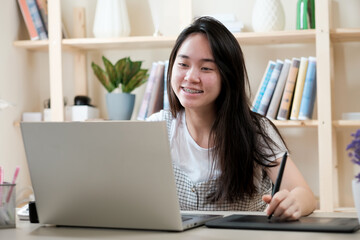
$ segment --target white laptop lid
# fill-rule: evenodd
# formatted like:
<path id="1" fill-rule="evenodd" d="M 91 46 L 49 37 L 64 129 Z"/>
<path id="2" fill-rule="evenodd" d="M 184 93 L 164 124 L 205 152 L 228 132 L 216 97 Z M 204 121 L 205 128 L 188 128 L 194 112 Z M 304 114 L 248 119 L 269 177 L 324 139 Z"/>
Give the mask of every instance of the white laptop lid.
<path id="1" fill-rule="evenodd" d="M 21 123 L 21 129 L 36 201 L 38 214 L 40 223 L 62 225 L 100 227 L 169 230 L 183 230 L 173 171 L 165 122 L 155 122 L 114 121 L 110 122 L 43 122 Z"/>

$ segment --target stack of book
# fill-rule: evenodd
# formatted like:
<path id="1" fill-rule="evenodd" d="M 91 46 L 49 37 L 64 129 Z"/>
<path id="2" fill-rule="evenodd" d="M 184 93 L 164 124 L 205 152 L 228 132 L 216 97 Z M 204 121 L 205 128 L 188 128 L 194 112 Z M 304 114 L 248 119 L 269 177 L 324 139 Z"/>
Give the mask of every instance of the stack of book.
<path id="1" fill-rule="evenodd" d="M 144 120 L 148 117 L 157 112 L 163 109 L 169 109 L 169 105 L 168 101 L 166 79 L 167 77 L 168 61 L 159 61 L 153 63 L 150 71 L 149 76 L 143 97 L 141 105 L 139 110 L 137 120 Z"/>
<path id="2" fill-rule="evenodd" d="M 22 14 L 31 40 L 37 40 L 48 39 L 48 25 L 47 21 L 48 19 L 47 4 L 47 0 L 17 0 Z"/>
<path id="3" fill-rule="evenodd" d="M 298 58 L 273 61 L 271 59 L 268 64 L 255 97 L 252 106 L 253 111 L 263 115 L 272 120 L 307 120 L 312 118 L 316 94 L 316 57 L 302 57 Z"/>

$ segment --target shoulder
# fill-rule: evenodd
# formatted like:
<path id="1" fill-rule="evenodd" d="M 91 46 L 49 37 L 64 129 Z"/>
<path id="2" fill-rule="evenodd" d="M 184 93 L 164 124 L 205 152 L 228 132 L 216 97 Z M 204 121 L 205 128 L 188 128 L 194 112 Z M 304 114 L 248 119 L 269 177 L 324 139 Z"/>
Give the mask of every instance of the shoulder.
<path id="1" fill-rule="evenodd" d="M 166 110 L 162 110 L 158 112 L 153 114 L 147 118 L 146 117 L 146 121 L 172 121 L 173 119 L 173 117 L 170 111 Z"/>
<path id="2" fill-rule="evenodd" d="M 160 110 L 162 111 L 153 114 L 145 120 L 148 121 L 165 121 L 167 127 L 169 140 L 171 140 L 174 134 L 174 130 L 176 129 L 176 121 L 177 119 L 173 117 L 171 112 L 167 110 Z"/>

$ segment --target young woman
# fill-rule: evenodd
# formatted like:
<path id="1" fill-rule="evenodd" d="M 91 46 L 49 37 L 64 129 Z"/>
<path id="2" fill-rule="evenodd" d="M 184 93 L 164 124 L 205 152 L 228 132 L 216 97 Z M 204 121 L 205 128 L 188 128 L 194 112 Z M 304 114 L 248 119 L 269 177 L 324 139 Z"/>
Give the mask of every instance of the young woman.
<path id="1" fill-rule="evenodd" d="M 286 145 L 275 126 L 264 117 L 251 111 L 247 94 L 249 84 L 243 54 L 237 41 L 232 34 L 218 21 L 209 17 L 201 17 L 180 34 L 170 55 L 167 83 L 169 96 L 170 111 L 162 111 L 149 117 L 148 121 L 157 121 L 166 120 L 167 124 L 180 205 L 182 210 L 221 210 L 262 211 L 287 220 L 294 220 L 310 213 L 314 210 L 316 202 L 312 192 L 292 160 L 288 158 L 280 190 L 271 198 L 272 183 L 276 180 L 281 159 L 287 150 Z"/>

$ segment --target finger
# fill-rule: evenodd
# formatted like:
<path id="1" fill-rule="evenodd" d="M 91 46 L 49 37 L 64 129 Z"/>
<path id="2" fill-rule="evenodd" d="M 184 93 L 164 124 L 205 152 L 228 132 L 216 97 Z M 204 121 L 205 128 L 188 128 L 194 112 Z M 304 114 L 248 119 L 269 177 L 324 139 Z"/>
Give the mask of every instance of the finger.
<path id="1" fill-rule="evenodd" d="M 275 215 L 275 214 L 274 212 L 274 216 L 277 216 L 282 220 L 290 220 L 293 216 L 293 214 L 295 214 L 297 210 L 297 207 L 295 205 L 291 205 L 285 209 L 281 214 L 277 215 Z"/>
<path id="2" fill-rule="evenodd" d="M 295 203 L 295 199 L 294 199 L 288 195 L 288 196 L 283 199 L 284 200 L 280 202 L 277 207 L 274 211 L 273 215 L 279 217 L 288 217 L 292 215 L 293 211 L 297 210 L 296 209 L 295 207 L 295 210 L 293 206 Z"/>
<path id="3" fill-rule="evenodd" d="M 301 215 L 301 212 L 299 208 L 298 211 L 295 212 L 292 216 L 290 220 L 296 220 L 300 219 Z"/>
<path id="4" fill-rule="evenodd" d="M 272 198 L 268 206 L 267 213 L 266 211 L 267 215 L 268 215 L 272 214 L 278 206 L 280 203 L 281 202 L 284 200 L 285 196 L 283 195 L 286 195 L 281 193 L 281 192 L 279 192 L 275 194 Z"/>
<path id="5" fill-rule="evenodd" d="M 272 198 L 271 195 L 263 195 L 262 198 L 263 201 L 267 203 L 271 203 L 270 202 Z"/>

